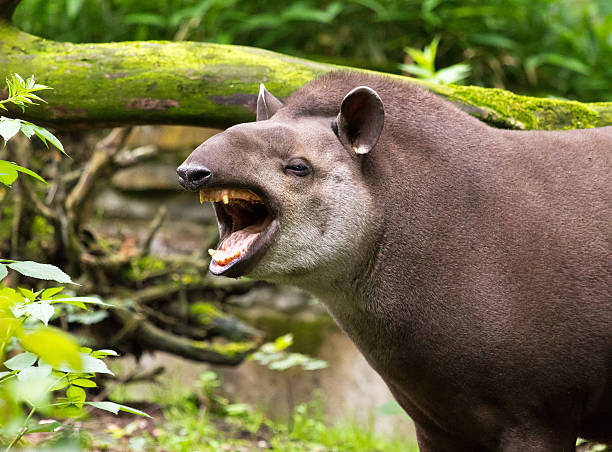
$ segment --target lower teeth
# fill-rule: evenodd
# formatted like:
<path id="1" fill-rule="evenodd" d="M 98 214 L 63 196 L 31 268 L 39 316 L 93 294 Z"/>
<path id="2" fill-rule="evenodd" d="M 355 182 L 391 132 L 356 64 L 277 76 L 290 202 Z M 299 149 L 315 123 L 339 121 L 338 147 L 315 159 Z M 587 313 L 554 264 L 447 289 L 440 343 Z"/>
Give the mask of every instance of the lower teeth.
<path id="1" fill-rule="evenodd" d="M 237 250 L 232 254 L 224 250 L 219 250 L 209 249 L 208 252 L 212 258 L 217 264 L 224 265 L 241 256 L 242 253 L 246 251 L 245 249 Z"/>

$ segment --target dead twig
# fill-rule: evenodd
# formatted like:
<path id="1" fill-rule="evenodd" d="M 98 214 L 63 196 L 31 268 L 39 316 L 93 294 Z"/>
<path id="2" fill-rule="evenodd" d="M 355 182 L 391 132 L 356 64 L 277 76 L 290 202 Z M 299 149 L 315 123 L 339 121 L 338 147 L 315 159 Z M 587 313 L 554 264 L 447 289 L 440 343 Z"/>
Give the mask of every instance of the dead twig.
<path id="1" fill-rule="evenodd" d="M 123 146 L 132 129 L 132 127 L 126 128 L 115 128 L 104 139 L 97 143 L 93 154 L 86 166 L 77 183 L 66 198 L 65 207 L 68 214 L 73 222 L 79 225 L 84 204 L 93 192 L 96 183 L 99 179 L 101 175 L 111 164 L 113 158 Z"/>
<path id="2" fill-rule="evenodd" d="M 166 217 L 167 213 L 167 209 L 165 205 L 159 206 L 159 208 L 155 217 L 151 222 L 148 227 L 146 236 L 140 252 L 140 256 L 144 257 L 150 254 L 152 241 L 162 225 Z"/>

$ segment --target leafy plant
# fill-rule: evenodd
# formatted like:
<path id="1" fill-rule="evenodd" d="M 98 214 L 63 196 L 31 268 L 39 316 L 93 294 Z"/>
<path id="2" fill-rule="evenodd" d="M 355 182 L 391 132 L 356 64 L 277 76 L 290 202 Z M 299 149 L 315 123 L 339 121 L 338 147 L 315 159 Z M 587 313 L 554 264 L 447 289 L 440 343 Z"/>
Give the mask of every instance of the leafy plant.
<path id="1" fill-rule="evenodd" d="M 287 424 L 272 421 L 256 410 L 248 409 L 242 416 L 220 416 L 204 410 L 192 403 L 191 399 L 185 399 L 164 410 L 164 423 L 159 425 L 159 435 L 154 439 L 149 437 L 148 450 L 158 447 L 178 452 L 189 452 L 195 450 L 210 452 L 222 450 L 252 450 L 265 449 L 278 452 L 342 451 L 347 452 L 377 451 L 384 452 L 415 452 L 419 449 L 414 441 L 398 435 L 380 435 L 371 427 L 345 420 L 332 426 L 324 416 L 320 401 L 298 404 L 290 414 L 293 427 L 290 431 Z"/>
<path id="2" fill-rule="evenodd" d="M 326 368 L 328 364 L 324 361 L 303 354 L 287 352 L 286 349 L 293 344 L 293 334 L 287 334 L 277 338 L 272 342 L 263 344 L 258 350 L 249 356 L 249 359 L 257 361 L 260 364 L 267 367 L 272 370 L 283 371 L 295 367 L 300 366 L 305 370 L 316 370 Z"/>
<path id="3" fill-rule="evenodd" d="M 429 45 L 422 50 L 406 46 L 405 50 L 409 56 L 413 59 L 414 63 L 410 64 L 399 64 L 401 70 L 424 80 L 440 84 L 459 84 L 464 83 L 469 76 L 471 70 L 469 65 L 465 63 L 455 64 L 439 70 L 435 70 L 435 62 L 438 46 L 440 39 L 437 35 Z"/>
<path id="4" fill-rule="evenodd" d="M 98 385 L 92 380 L 97 373 L 113 374 L 104 363 L 103 358 L 118 355 L 114 350 L 95 350 L 85 347 L 80 347 L 72 336 L 48 324 L 56 314 L 57 304 L 70 305 L 87 310 L 87 305 L 110 306 L 93 297 L 77 297 L 66 294 L 63 287 L 51 287 L 35 291 L 21 287 L 14 289 L 3 284 L 0 287 L 0 361 L 7 370 L 0 372 L 0 442 L 7 444 L 6 451 L 10 450 L 26 434 L 36 432 L 53 432 L 63 425 L 57 421 L 34 422 L 33 415 L 38 412 L 53 417 L 71 417 L 81 415 L 85 406 L 90 406 L 115 413 L 122 411 L 147 416 L 144 412 L 110 401 L 88 401 L 85 388 L 94 388 Z M 27 277 L 64 284 L 74 284 L 70 277 L 60 269 L 52 265 L 34 262 L 0 259 L 0 281 L 4 280 L 11 270 Z M 17 74 L 7 81 L 10 96 L 0 104 L 4 110 L 6 103 L 12 103 L 22 108 L 41 100 L 34 92 L 49 88 L 36 84 L 33 76 L 26 81 Z M 6 142 L 20 130 L 29 138 L 35 134 L 44 141 L 48 140 L 63 152 L 61 144 L 50 132 L 31 123 L 2 117 L 0 121 L 0 134 Z M 36 173 L 7 161 L 0 161 L 0 183 L 10 186 L 21 172 L 43 181 Z M 14 353 L 10 359 L 4 360 L 6 351 Z M 24 416 L 24 407 L 28 408 L 28 414 Z"/>
<path id="5" fill-rule="evenodd" d="M 53 89 L 48 86 L 36 83 L 33 75 L 25 81 L 19 74 L 15 73 L 11 77 L 6 80 L 8 88 L 9 94 L 7 99 L 0 101 L 0 109 L 7 111 L 5 104 L 11 103 L 19 107 L 23 111 L 26 105 L 37 105 L 36 101 L 45 102 L 44 100 L 34 93 L 39 91 Z M 20 131 L 30 139 L 34 134 L 39 137 L 47 147 L 49 142 L 62 152 L 65 153 L 64 149 L 60 141 L 54 135 L 44 128 L 27 121 L 0 116 L 0 135 L 4 140 L 5 143 Z M 25 172 L 22 167 L 20 171 Z"/>

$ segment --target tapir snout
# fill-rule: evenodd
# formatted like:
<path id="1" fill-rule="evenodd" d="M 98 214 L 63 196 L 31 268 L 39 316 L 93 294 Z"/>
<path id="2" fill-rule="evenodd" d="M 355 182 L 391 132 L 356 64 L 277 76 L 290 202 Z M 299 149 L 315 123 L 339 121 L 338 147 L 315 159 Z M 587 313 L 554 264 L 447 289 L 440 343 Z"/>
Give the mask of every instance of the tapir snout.
<path id="1" fill-rule="evenodd" d="M 212 177 L 211 171 L 203 165 L 185 163 L 177 168 L 177 172 L 179 179 L 179 184 L 189 191 L 196 191 L 202 189 Z"/>

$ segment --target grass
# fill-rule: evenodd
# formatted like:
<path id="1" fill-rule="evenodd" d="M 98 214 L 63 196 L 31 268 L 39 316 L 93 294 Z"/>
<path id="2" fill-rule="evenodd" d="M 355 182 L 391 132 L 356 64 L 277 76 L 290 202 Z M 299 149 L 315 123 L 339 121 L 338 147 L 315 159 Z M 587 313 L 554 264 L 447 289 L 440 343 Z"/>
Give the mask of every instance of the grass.
<path id="1" fill-rule="evenodd" d="M 325 417 L 320 395 L 310 402 L 297 405 L 287 422 L 272 421 L 261 411 L 244 404 L 231 401 L 218 394 L 223 385 L 215 372 L 207 371 L 201 375 L 196 388 L 188 388 L 179 381 L 167 381 L 160 386 L 152 386 L 149 394 L 155 405 L 161 407 L 161 415 L 154 415 L 155 421 L 140 429 L 133 429 L 136 421 L 126 419 L 127 423 L 113 432 L 116 438 L 121 437 L 124 445 L 129 445 L 131 451 L 216 452 L 222 451 L 241 452 L 265 450 L 279 452 L 418 452 L 414 439 L 375 431 L 373 424 L 367 425 L 354 421 L 352 413 L 347 413 L 345 419 L 334 423 Z M 120 393 L 115 390 L 111 396 L 125 402 L 130 398 L 130 387 L 122 387 Z M 380 415 L 399 415 L 397 411 L 381 410 Z M 410 423 L 409 419 L 401 410 L 401 414 Z"/>
<path id="2" fill-rule="evenodd" d="M 158 426 L 157 438 L 150 438 L 148 450 L 155 444 L 158 448 L 180 452 L 191 452 L 196 450 L 201 452 L 270 450 L 277 452 L 361 452 L 365 451 L 398 452 L 419 451 L 415 443 L 399 438 L 391 438 L 352 422 L 343 422 L 333 425 L 326 424 L 319 402 L 298 405 L 293 413 L 290 425 L 271 421 L 262 414 L 248 409 L 242 410 L 235 415 L 219 416 L 206 411 L 191 400 L 164 410 L 165 423 Z"/>

